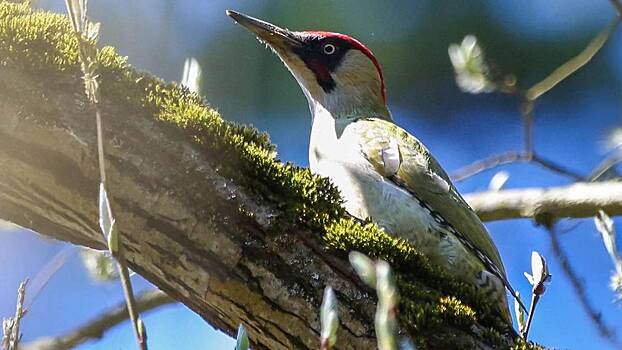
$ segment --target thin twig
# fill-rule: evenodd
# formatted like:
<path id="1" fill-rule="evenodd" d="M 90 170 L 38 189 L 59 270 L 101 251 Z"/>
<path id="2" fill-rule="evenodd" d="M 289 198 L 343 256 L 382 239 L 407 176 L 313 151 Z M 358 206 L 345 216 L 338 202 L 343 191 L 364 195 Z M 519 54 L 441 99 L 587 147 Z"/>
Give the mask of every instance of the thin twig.
<path id="1" fill-rule="evenodd" d="M 105 160 L 104 157 L 103 134 L 100 108 L 98 103 L 94 103 L 96 118 L 97 141 L 98 159 L 99 169 L 100 175 L 100 179 L 104 186 L 106 185 Z"/>
<path id="2" fill-rule="evenodd" d="M 128 320 L 128 311 L 127 306 L 124 302 L 114 308 L 99 315 L 94 319 L 87 322 L 63 335 L 54 337 L 44 337 L 21 345 L 19 350 L 67 350 L 78 346 L 90 340 L 101 339 L 104 334 L 111 329 L 124 321 Z M 136 310 L 140 312 L 144 312 L 155 309 L 161 306 L 167 305 L 177 302 L 160 290 L 155 289 L 138 295 L 136 298 Z"/>
<path id="3" fill-rule="evenodd" d="M 30 309 L 41 292 L 46 286 L 54 275 L 63 267 L 72 253 L 74 247 L 70 246 L 61 250 L 52 257 L 39 271 L 30 283 L 28 297 L 25 303 L 25 308 Z"/>
<path id="4" fill-rule="evenodd" d="M 532 297 L 530 306 L 528 314 L 528 318 L 525 327 L 521 332 L 524 339 L 527 339 L 530 328 L 533 320 L 533 316 L 535 311 L 535 308 L 540 298 L 540 295 L 533 293 L 532 292 Z"/>
<path id="5" fill-rule="evenodd" d="M 505 153 L 498 154 L 493 156 L 476 161 L 453 172 L 451 176 L 455 182 L 459 182 L 487 170 L 492 169 L 498 166 L 526 160 L 526 159 L 522 153 L 510 151 Z"/>
<path id="6" fill-rule="evenodd" d="M 586 294 L 585 288 L 581 279 L 577 274 L 571 265 L 567 255 L 561 246 L 558 239 L 553 224 L 547 226 L 547 231 L 549 235 L 553 252 L 566 276 L 567 276 L 582 307 L 597 330 L 600 335 L 617 347 L 622 349 L 622 345 L 618 341 L 615 331 L 602 320 L 601 313 L 595 310 L 590 303 Z"/>
<path id="7" fill-rule="evenodd" d="M 20 329 L 20 324 L 22 317 L 26 314 L 27 310 L 24 307 L 25 289 L 29 279 L 25 279 L 19 286 L 17 299 L 15 316 L 13 318 L 3 319 L 3 335 L 2 344 L 4 350 L 18 350 L 18 344 L 21 338 Z"/>
<path id="8" fill-rule="evenodd" d="M 533 122 L 534 116 L 533 116 L 535 105 L 533 101 L 525 98 L 525 99 L 521 107 L 521 112 L 523 123 L 524 146 L 524 150 L 525 154 L 528 159 L 532 158 L 534 153 L 533 136 Z"/>
<path id="9" fill-rule="evenodd" d="M 562 81 L 584 66 L 595 56 L 608 40 L 622 18 L 622 4 L 617 0 L 611 0 L 619 15 L 592 40 L 581 53 L 564 63 L 544 79 L 524 92 L 519 88 L 508 90 L 508 93 L 521 95 L 523 99 L 523 103 L 521 107 L 521 114 L 523 122 L 523 152 L 509 152 L 477 161 L 456 171 L 451 178 L 458 182 L 499 165 L 517 162 L 534 162 L 550 170 L 578 181 L 585 180 L 583 176 L 551 161 L 535 155 L 533 139 L 533 127 L 535 100 L 550 90 Z"/>
<path id="10" fill-rule="evenodd" d="M 603 31 L 593 39 L 590 42 L 583 51 L 563 64 L 553 71 L 550 75 L 540 82 L 528 89 L 525 96 L 527 100 L 533 101 L 545 93 L 549 91 L 559 83 L 587 64 L 595 56 L 608 40 L 620 21 L 620 17 L 618 15 L 614 20 L 607 25 Z"/>
<path id="11" fill-rule="evenodd" d="M 123 286 L 124 294 L 130 319 L 132 323 L 134 332 L 135 335 L 141 350 L 147 350 L 147 345 L 145 337 L 139 326 L 139 321 L 138 316 L 135 305 L 136 303 L 130 278 L 128 269 L 123 258 L 121 256 L 116 258 L 117 262 L 117 265 L 122 286 Z"/>
<path id="12" fill-rule="evenodd" d="M 622 161 L 622 152 L 618 151 L 605 158 L 595 169 L 589 177 L 589 181 L 597 181 L 611 169 L 617 165 Z"/>
<path id="13" fill-rule="evenodd" d="M 622 3 L 618 0 L 610 0 L 610 1 L 616 10 L 618 15 L 618 17 L 622 18 Z"/>
<path id="14" fill-rule="evenodd" d="M 578 181 L 584 180 L 584 176 L 572 170 L 566 168 L 550 160 L 544 158 L 536 154 L 530 154 L 512 151 L 510 151 L 479 160 L 471 164 L 457 170 L 451 176 L 456 183 L 478 174 L 484 171 L 492 169 L 502 165 L 510 164 L 520 162 L 533 163 L 541 166 L 551 171 L 572 179 Z"/>
<path id="15" fill-rule="evenodd" d="M 101 186 L 105 195 L 106 191 L 105 152 L 103 140 L 103 126 L 98 96 L 99 92 L 97 78 L 97 58 L 95 45 L 98 33 L 98 25 L 92 26 L 87 17 L 87 5 L 86 0 L 65 0 L 66 4 L 79 47 L 79 56 L 85 84 L 85 90 L 90 106 L 95 110 L 98 162 Z M 108 247 L 116 261 L 124 291 L 126 301 L 138 345 L 143 350 L 147 350 L 146 335 L 142 323 L 139 319 L 135 310 L 134 299 L 129 273 L 121 251 L 116 251 L 115 247 Z M 116 234 L 118 231 L 102 232 L 110 243 L 109 235 Z M 102 215 L 100 211 L 100 221 Z"/>
<path id="16" fill-rule="evenodd" d="M 570 178 L 577 181 L 583 181 L 586 177 L 582 175 L 573 170 L 571 170 L 559 164 L 547 159 L 542 157 L 535 153 L 534 153 L 529 161 L 533 163 L 537 164 L 551 171 Z"/>
<path id="17" fill-rule="evenodd" d="M 571 224 L 567 227 L 560 229 L 558 227 L 557 232 L 557 234 L 561 236 L 562 235 L 564 235 L 570 233 L 575 230 L 580 226 L 584 224 L 585 222 L 581 220 L 576 220 L 573 224 L 572 221 L 573 220 L 567 220 L 565 221 L 571 222 Z"/>

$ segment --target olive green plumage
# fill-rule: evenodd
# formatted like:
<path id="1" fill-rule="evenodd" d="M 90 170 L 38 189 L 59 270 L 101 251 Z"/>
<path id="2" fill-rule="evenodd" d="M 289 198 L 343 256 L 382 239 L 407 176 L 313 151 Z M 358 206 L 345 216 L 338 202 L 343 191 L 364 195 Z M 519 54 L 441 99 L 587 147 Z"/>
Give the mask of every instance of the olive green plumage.
<path id="1" fill-rule="evenodd" d="M 449 177 L 424 145 L 416 138 L 400 127 L 391 122 L 379 119 L 371 118 L 357 121 L 358 127 L 366 131 L 360 133 L 367 157 L 372 164 L 379 172 L 383 172 L 382 150 L 389 148 L 390 138 L 394 137 L 399 147 L 400 165 L 396 174 L 391 177 L 395 182 L 426 203 L 437 212 L 478 249 L 482 251 L 495 265 L 501 272 L 505 273 L 501 258 L 484 225 L 452 184 Z"/>

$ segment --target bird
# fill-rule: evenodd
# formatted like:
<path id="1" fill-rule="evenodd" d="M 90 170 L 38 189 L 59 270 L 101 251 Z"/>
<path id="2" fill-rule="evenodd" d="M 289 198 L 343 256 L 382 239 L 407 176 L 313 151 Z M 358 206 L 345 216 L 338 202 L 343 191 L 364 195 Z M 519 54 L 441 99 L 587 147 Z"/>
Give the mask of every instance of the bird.
<path id="1" fill-rule="evenodd" d="M 309 164 L 312 172 L 329 178 L 341 192 L 346 212 L 361 220 L 371 219 L 390 234 L 405 239 L 428 257 L 431 262 L 444 268 L 455 277 L 476 287 L 479 293 L 498 305 L 499 315 L 511 325 L 506 289 L 516 298 L 516 293 L 509 282 L 499 253 L 483 223 L 459 193 L 447 174 L 423 143 L 395 123 L 388 108 L 383 72 L 378 61 L 369 48 L 349 35 L 325 31 L 293 31 L 235 11 L 227 10 L 226 14 L 253 34 L 276 54 L 295 78 L 307 99 L 312 118 L 309 148 Z"/>

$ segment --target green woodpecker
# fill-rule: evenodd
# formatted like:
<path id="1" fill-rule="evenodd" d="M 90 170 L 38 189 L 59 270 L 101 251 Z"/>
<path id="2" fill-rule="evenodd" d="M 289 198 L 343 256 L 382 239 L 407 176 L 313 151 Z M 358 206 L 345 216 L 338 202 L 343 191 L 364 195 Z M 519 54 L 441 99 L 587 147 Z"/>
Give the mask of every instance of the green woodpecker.
<path id="1" fill-rule="evenodd" d="M 387 107 L 383 74 L 377 60 L 368 48 L 352 37 L 342 34 L 319 31 L 291 31 L 234 11 L 227 11 L 227 15 L 246 28 L 276 53 L 298 82 L 307 99 L 313 117 L 309 151 L 309 164 L 313 172 L 329 178 L 341 191 L 347 212 L 360 219 L 371 218 L 390 233 L 407 239 L 434 263 L 442 266 L 457 277 L 476 286 L 481 293 L 498 303 L 500 312 L 506 321 L 511 322 L 504 286 L 515 295 L 507 279 L 500 256 L 485 227 L 456 189 L 443 169 L 419 140 L 395 124 Z"/>

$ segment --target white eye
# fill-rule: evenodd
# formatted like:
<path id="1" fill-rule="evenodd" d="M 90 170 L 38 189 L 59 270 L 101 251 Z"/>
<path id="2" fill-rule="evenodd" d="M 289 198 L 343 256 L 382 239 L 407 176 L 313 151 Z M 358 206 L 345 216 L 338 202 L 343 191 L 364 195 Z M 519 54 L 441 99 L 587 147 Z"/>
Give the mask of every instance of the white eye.
<path id="1" fill-rule="evenodd" d="M 336 47 L 332 44 L 325 44 L 323 48 L 324 53 L 328 55 L 332 55 L 336 51 Z"/>

